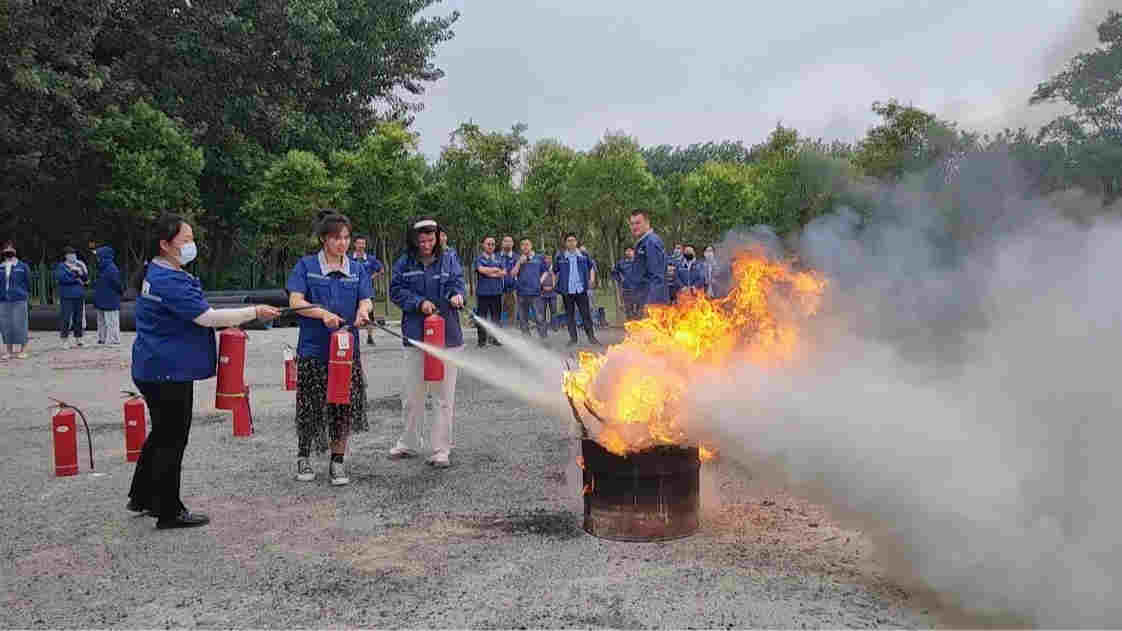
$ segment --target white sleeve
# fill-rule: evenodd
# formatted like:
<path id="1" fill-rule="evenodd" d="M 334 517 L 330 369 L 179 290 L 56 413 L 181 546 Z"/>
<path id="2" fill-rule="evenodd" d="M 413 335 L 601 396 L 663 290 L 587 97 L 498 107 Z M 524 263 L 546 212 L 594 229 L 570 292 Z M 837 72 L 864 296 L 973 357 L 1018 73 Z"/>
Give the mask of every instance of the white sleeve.
<path id="1" fill-rule="evenodd" d="M 250 306 L 251 307 L 238 308 L 216 309 L 211 308 L 194 319 L 195 323 L 201 326 L 211 328 L 220 328 L 236 326 L 252 320 L 256 317 L 256 307 Z"/>

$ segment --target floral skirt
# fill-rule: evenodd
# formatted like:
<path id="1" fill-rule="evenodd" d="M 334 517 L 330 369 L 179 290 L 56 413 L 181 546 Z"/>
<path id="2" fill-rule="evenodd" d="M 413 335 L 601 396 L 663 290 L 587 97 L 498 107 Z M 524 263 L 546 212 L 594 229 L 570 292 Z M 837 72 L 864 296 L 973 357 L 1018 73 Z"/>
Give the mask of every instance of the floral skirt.
<path id="1" fill-rule="evenodd" d="M 328 450 L 330 441 L 346 439 L 353 431 L 366 431 L 368 427 L 366 404 L 366 386 L 361 361 L 356 358 L 352 365 L 350 403 L 340 405 L 327 403 L 327 364 L 322 358 L 297 358 L 298 378 L 296 398 L 296 429 L 301 450 L 307 449 L 322 453 Z"/>

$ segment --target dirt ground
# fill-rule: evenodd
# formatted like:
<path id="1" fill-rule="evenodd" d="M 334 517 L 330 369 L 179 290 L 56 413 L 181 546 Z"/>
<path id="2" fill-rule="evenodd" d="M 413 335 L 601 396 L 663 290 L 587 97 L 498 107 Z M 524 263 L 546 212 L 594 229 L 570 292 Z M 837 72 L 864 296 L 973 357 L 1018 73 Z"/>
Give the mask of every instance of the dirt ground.
<path id="1" fill-rule="evenodd" d="M 183 494 L 187 506 L 211 515 L 209 527 L 157 532 L 152 518 L 132 516 L 124 507 L 133 465 L 125 462 L 119 390 L 129 388 L 130 333 L 121 347 L 59 350 L 55 333 L 33 333 L 31 360 L 0 363 L 0 473 L 2 480 L 0 627 L 57 627 L 701 628 L 917 628 L 938 624 L 909 594 L 883 577 L 860 533 L 839 529 L 822 510 L 777 489 L 762 488 L 732 462 L 704 466 L 702 529 L 691 538 L 665 543 L 628 544 L 597 539 L 582 532 L 580 486 L 573 447 L 561 423 L 474 379 L 461 377 L 457 392 L 453 468 L 435 471 L 419 461 L 390 461 L 385 455 L 400 431 L 400 343 L 382 332 L 361 354 L 369 385 L 371 431 L 354 436 L 347 461 L 352 484 L 334 489 L 326 480 L 326 458 L 314 461 L 319 476 L 313 484 L 294 481 L 293 393 L 283 390 L 281 355 L 284 343 L 296 344 L 296 329 L 250 332 L 248 367 L 256 433 L 252 438 L 232 437 L 230 414 L 214 410 L 214 380 L 197 383 L 194 423 L 184 465 Z M 80 431 L 81 475 L 54 478 L 48 395 L 82 406 L 92 427 L 96 473 L 90 474 L 84 432 Z M 469 329 L 468 352 L 502 355 L 503 348 L 476 349 Z"/>

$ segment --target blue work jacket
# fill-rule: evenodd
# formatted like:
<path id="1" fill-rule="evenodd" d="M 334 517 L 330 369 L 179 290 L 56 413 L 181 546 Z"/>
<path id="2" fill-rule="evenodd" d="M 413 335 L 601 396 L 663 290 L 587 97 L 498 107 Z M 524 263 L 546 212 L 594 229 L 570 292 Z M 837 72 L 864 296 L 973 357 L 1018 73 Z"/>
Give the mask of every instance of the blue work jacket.
<path id="1" fill-rule="evenodd" d="M 450 300 L 454 295 L 466 295 L 463 271 L 456 258 L 445 256 L 427 266 L 406 253 L 394 263 L 390 288 L 390 300 L 402 310 L 401 334 L 406 338 L 402 345 L 409 346 L 408 339 L 423 340 L 423 321 L 426 316 L 419 310 L 425 299 L 436 305 L 438 314 L 445 319 L 445 346 L 449 348 L 463 346 L 463 335 L 458 310 L 451 308 Z"/>
<path id="2" fill-rule="evenodd" d="M 100 310 L 107 311 L 116 311 L 120 309 L 122 296 L 124 292 L 124 288 L 120 270 L 114 261 L 115 251 L 111 246 L 103 246 L 95 250 L 98 264 L 98 275 L 95 283 L 93 301 L 95 307 Z"/>
<path id="3" fill-rule="evenodd" d="M 31 273 L 29 267 L 21 261 L 17 260 L 10 268 L 10 272 L 5 266 L 0 265 L 0 302 L 19 302 L 28 300 L 31 289 Z"/>
<path id="4" fill-rule="evenodd" d="M 55 266 L 54 275 L 59 287 L 59 294 L 60 298 L 68 299 L 85 298 L 85 284 L 88 280 L 88 274 L 74 270 L 67 266 L 65 262 L 60 262 Z"/>
<path id="5" fill-rule="evenodd" d="M 475 271 L 477 280 L 476 293 L 479 296 L 497 296 L 503 293 L 505 282 L 505 278 L 498 278 L 486 276 L 478 272 L 478 267 L 485 267 L 498 268 L 505 271 L 505 265 L 495 252 L 490 255 L 482 254 L 475 260 Z"/>
<path id="6" fill-rule="evenodd" d="M 527 261 L 520 266 L 518 275 L 515 279 L 517 295 L 521 296 L 525 296 L 529 297 L 541 295 L 541 276 L 546 270 L 544 257 L 537 254 L 531 254 Z"/>
<path id="7" fill-rule="evenodd" d="M 571 255 L 568 251 L 561 251 L 554 258 L 553 270 L 557 275 L 556 291 L 564 295 L 570 295 L 570 265 L 569 256 L 577 256 L 577 268 L 580 275 L 584 292 L 588 292 L 590 287 L 591 272 L 593 265 L 591 258 L 578 250 Z"/>
<path id="8" fill-rule="evenodd" d="M 644 304 L 669 304 L 669 295 L 666 279 L 668 260 L 663 243 L 656 233 L 652 230 L 639 239 L 635 247 L 636 252 L 631 273 L 638 295 L 642 299 Z"/>
<path id="9" fill-rule="evenodd" d="M 367 268 L 344 256 L 342 271 L 327 272 L 327 261 L 322 249 L 319 253 L 302 257 L 294 267 L 287 281 L 286 288 L 290 293 L 301 293 L 308 302 L 319 305 L 341 318 L 344 326 L 352 324 L 356 318 L 360 301 L 370 299 L 373 293 Z M 328 362 L 330 346 L 330 337 L 334 330 L 328 328 L 321 319 L 302 317 L 299 321 L 299 332 L 297 355 L 303 358 L 317 358 Z M 355 358 L 359 356 L 358 331 L 351 329 Z"/>
<path id="10" fill-rule="evenodd" d="M 176 270 L 158 258 L 149 263 L 135 309 L 136 337 L 132 349 L 132 378 L 138 382 L 184 382 L 210 378 L 216 374 L 217 353 L 214 329 L 195 324 L 193 320 L 211 308 L 204 296 L 200 280 L 183 270 Z"/>

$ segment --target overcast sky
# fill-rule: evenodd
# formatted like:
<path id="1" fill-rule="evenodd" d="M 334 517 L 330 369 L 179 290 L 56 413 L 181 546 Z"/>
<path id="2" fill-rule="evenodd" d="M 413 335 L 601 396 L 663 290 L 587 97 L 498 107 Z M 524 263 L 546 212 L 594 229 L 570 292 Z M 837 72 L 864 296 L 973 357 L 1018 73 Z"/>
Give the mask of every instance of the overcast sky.
<path id="1" fill-rule="evenodd" d="M 900 99 L 958 122 L 965 128 L 985 131 L 1020 125 L 1038 126 L 1056 111 L 1026 105 L 1034 87 L 1062 66 L 1073 53 L 1096 44 L 1095 27 L 1118 0 L 1079 3 L 1075 0 L 807 1 L 656 2 L 649 0 L 444 0 L 434 12 L 461 11 L 454 38 L 437 49 L 436 63 L 447 76 L 429 87 L 414 127 L 422 136 L 422 151 L 433 160 L 452 129 L 470 119 L 486 129 L 508 129 L 515 122 L 527 123 L 530 141 L 552 137 L 581 150 L 591 147 L 606 130 L 624 130 L 642 143 L 681 145 L 722 139 L 759 143 L 778 122 L 812 136 L 855 140 L 875 121 L 869 107 L 874 100 Z"/>

